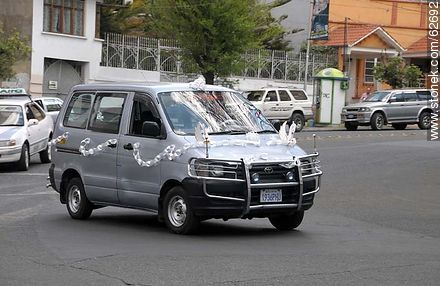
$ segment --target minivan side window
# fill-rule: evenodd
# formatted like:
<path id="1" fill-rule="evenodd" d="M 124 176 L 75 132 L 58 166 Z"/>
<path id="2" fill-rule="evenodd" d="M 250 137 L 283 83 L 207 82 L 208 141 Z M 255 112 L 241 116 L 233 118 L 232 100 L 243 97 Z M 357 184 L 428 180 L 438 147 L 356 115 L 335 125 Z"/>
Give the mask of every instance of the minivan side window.
<path id="1" fill-rule="evenodd" d="M 131 120 L 130 124 L 129 135 L 139 136 L 143 136 L 142 131 L 143 123 L 149 121 L 156 122 L 161 129 L 161 121 L 153 102 L 151 99 L 145 96 L 140 96 L 136 95 L 134 99 L 131 114 Z"/>
<path id="2" fill-rule="evenodd" d="M 290 96 L 287 92 L 288 91 L 283 90 L 279 90 L 278 93 L 279 93 L 280 101 L 291 101 L 291 97 Z"/>
<path id="3" fill-rule="evenodd" d="M 127 93 L 98 93 L 95 98 L 89 124 L 89 130 L 106 133 L 118 134 L 119 127 L 122 115 L 123 106 Z"/>
<path id="4" fill-rule="evenodd" d="M 290 90 L 291 93 L 295 99 L 296 100 L 306 100 L 308 99 L 304 92 L 300 90 Z"/>
<path id="5" fill-rule="evenodd" d="M 66 112 L 63 121 L 63 126 L 70 127 L 84 129 L 86 128 L 87 122 L 90 112 L 92 102 L 95 96 L 94 93 L 87 92 L 85 93 L 77 93 L 73 95 L 70 101 Z"/>

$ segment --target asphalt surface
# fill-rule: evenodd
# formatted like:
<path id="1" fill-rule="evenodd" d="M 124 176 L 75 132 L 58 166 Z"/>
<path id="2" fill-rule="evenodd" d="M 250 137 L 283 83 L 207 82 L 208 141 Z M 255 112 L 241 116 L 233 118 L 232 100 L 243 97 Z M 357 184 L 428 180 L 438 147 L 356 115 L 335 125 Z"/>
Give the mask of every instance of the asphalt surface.
<path id="1" fill-rule="evenodd" d="M 71 220 L 54 191 L 45 188 L 48 164 L 41 165 L 35 157 L 28 172 L 16 172 L 9 166 L 0 166 L 0 285 L 440 285 L 440 143 L 426 142 L 426 132 L 413 129 L 404 131 L 387 130 L 378 132 L 367 130 L 355 132 L 317 132 L 317 141 L 325 174 L 322 180 L 322 188 L 312 209 L 306 212 L 304 222 L 296 231 L 280 232 L 274 229 L 266 219 L 220 221 L 212 220 L 203 223 L 199 234 L 190 236 L 172 235 L 150 214 L 139 211 L 107 207 L 95 211 L 88 221 Z M 311 131 L 297 134 L 298 144 L 311 152 L 313 144 Z"/>

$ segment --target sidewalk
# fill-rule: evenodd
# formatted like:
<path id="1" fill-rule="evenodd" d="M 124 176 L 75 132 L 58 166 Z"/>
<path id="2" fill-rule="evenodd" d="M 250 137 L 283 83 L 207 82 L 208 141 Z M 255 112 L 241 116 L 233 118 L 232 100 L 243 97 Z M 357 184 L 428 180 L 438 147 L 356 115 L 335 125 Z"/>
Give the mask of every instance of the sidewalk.
<path id="1" fill-rule="evenodd" d="M 343 125 L 320 125 L 322 126 L 317 126 L 311 127 L 305 126 L 301 132 L 325 132 L 338 131 L 353 132 L 357 132 L 355 131 L 347 131 Z M 373 131 L 370 126 L 359 126 L 357 131 Z M 419 128 L 415 125 L 409 125 L 405 130 L 401 130 L 399 131 L 412 130 L 419 130 Z M 382 131 L 392 130 L 397 131 L 392 126 L 384 126 L 382 130 L 379 131 Z"/>

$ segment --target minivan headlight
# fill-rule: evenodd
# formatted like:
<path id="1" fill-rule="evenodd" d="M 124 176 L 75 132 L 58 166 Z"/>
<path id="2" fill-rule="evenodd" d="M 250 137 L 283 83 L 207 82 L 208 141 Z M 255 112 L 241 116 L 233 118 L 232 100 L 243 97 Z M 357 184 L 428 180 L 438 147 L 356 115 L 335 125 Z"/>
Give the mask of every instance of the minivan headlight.
<path id="1" fill-rule="evenodd" d="M 372 110 L 368 107 L 361 107 L 360 109 L 359 107 L 359 112 L 363 112 L 370 111 Z"/>
<path id="2" fill-rule="evenodd" d="M 189 164 L 189 175 L 195 177 L 213 178 L 230 179 L 241 179 L 242 175 L 241 164 L 238 162 L 232 162 L 216 160 L 204 159 L 192 159 Z"/>

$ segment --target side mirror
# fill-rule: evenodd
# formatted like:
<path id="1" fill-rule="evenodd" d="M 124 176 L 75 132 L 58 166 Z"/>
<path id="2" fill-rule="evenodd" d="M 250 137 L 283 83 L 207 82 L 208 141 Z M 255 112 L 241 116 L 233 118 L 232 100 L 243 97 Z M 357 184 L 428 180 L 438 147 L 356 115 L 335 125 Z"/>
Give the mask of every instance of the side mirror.
<path id="1" fill-rule="evenodd" d="M 266 102 L 272 101 L 270 100 L 272 99 L 268 96 L 266 96 L 264 100 Z"/>
<path id="2" fill-rule="evenodd" d="M 397 100 L 396 96 L 391 96 L 388 101 L 390 103 L 398 101 Z"/>
<path id="3" fill-rule="evenodd" d="M 148 136 L 151 137 L 156 137 L 160 135 L 160 128 L 158 124 L 158 123 L 151 121 L 144 121 L 142 127 L 142 135 Z"/>
<path id="4" fill-rule="evenodd" d="M 36 119 L 30 119 L 28 123 L 28 126 L 32 126 L 40 124 L 38 123 L 40 122 Z"/>

